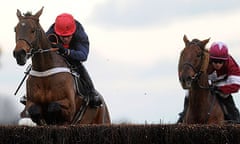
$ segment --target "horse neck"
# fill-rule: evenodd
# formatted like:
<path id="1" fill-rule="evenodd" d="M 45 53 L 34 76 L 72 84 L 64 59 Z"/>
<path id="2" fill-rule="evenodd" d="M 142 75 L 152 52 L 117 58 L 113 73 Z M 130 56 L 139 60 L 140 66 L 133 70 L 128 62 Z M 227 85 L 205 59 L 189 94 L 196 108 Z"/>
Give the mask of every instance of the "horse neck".
<path id="1" fill-rule="evenodd" d="M 209 87 L 208 80 L 208 75 L 206 73 L 202 73 L 197 81 L 194 82 L 190 90 L 189 98 L 190 102 L 190 106 L 191 104 L 192 106 L 197 108 L 198 110 L 199 108 L 200 107 L 205 106 L 210 103 L 209 102 L 210 90 L 207 88 Z"/>
<path id="2" fill-rule="evenodd" d="M 56 67 L 67 67 L 67 66 L 66 62 L 63 57 L 56 53 L 56 52 L 49 51 L 47 52 L 34 54 L 34 56 L 32 58 L 32 69 L 39 71 L 43 71 Z M 43 37 L 39 43 L 38 48 L 39 49 L 41 49 L 46 50 L 51 48 L 51 46 L 46 37 Z"/>

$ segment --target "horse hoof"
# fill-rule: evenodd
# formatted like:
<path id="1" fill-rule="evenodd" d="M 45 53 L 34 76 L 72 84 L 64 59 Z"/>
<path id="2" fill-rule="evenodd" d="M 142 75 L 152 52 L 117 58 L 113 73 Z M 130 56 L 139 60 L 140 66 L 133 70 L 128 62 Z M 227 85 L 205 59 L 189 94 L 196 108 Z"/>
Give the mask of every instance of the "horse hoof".
<path id="1" fill-rule="evenodd" d="M 32 121 L 31 118 L 22 118 L 18 121 L 18 125 L 23 126 L 30 126 L 33 127 L 38 125 Z"/>

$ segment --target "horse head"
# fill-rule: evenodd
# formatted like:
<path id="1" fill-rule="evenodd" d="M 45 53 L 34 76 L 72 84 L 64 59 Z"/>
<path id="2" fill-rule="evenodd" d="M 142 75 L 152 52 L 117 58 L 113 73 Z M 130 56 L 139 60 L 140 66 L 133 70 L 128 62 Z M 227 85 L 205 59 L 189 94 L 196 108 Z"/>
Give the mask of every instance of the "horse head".
<path id="1" fill-rule="evenodd" d="M 209 39 L 202 40 L 194 39 L 191 41 L 190 42 L 185 34 L 183 38 L 185 44 L 185 48 L 181 51 L 180 59 L 179 60 L 178 69 L 179 79 L 183 89 L 189 89 L 192 87 L 192 83 L 198 79 L 200 75 L 203 71 L 206 71 L 208 65 L 208 61 L 206 62 L 205 63 L 206 58 L 205 51 L 206 53 L 205 46 L 209 41 L 211 39 Z M 207 58 L 208 60 L 208 55 Z"/>
<path id="2" fill-rule="evenodd" d="M 37 49 L 39 41 L 40 36 L 38 36 L 44 33 L 40 30 L 39 19 L 40 15 L 42 14 L 43 8 L 43 7 L 34 15 L 32 15 L 30 11 L 25 14 L 23 16 L 19 10 L 17 10 L 17 16 L 19 21 L 15 28 L 15 36 L 16 44 L 15 48 L 13 52 L 13 56 L 16 58 L 17 64 L 21 65 L 25 65 L 25 64 L 27 60 L 33 53 Z"/>

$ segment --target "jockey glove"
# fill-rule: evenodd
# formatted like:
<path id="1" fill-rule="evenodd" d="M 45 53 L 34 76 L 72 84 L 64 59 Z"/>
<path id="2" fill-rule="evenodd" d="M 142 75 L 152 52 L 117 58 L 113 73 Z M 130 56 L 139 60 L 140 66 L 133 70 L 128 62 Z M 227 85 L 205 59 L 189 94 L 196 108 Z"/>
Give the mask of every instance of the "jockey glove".
<path id="1" fill-rule="evenodd" d="M 210 85 L 209 90 L 210 88 L 210 91 L 214 92 L 218 91 L 218 87 L 213 85 Z"/>
<path id="2" fill-rule="evenodd" d="M 62 44 L 58 43 L 59 44 L 52 44 L 53 49 L 54 48 L 58 48 L 58 52 L 61 54 L 66 54 L 67 53 L 67 49 L 64 48 Z"/>
<path id="3" fill-rule="evenodd" d="M 225 98 L 229 95 L 222 94 L 224 93 L 216 86 L 210 86 L 210 91 L 213 92 L 218 95 L 224 98 Z"/>
<path id="4" fill-rule="evenodd" d="M 52 43 L 56 43 L 54 44 L 58 43 L 58 39 L 56 35 L 52 34 L 53 35 L 48 35 L 47 39 L 48 37 L 48 40 Z"/>
<path id="5" fill-rule="evenodd" d="M 222 93 L 222 92 L 219 88 L 219 87 L 211 85 L 210 87 L 210 91 L 211 91 L 218 94 L 218 93 Z"/>

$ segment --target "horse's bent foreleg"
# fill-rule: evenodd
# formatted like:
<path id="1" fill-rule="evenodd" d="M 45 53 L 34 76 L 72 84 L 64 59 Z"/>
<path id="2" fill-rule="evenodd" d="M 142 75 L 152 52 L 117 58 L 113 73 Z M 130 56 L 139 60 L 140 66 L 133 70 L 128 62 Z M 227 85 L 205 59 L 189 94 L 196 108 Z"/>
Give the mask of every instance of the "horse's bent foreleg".
<path id="1" fill-rule="evenodd" d="M 38 123 L 36 124 L 40 124 L 40 120 L 42 116 L 41 115 L 42 111 L 40 106 L 36 105 L 33 105 L 29 107 L 28 111 L 31 118 L 33 122 Z"/>
<path id="2" fill-rule="evenodd" d="M 36 124 L 41 125 L 42 123 L 42 117 L 41 113 L 42 113 L 41 107 L 35 104 L 30 101 L 28 101 L 24 109 L 21 113 L 21 115 L 20 113 L 21 119 L 19 121 L 19 125 L 24 125 L 35 126 Z"/>
<path id="3" fill-rule="evenodd" d="M 52 113 L 53 112 L 55 113 L 56 121 L 57 119 L 58 123 L 70 123 L 72 120 L 74 116 L 76 111 L 76 107 L 74 102 L 72 102 L 68 99 L 64 99 L 59 101 L 54 102 L 48 106 L 48 112 Z M 60 112 L 59 110 L 60 108 Z"/>
<path id="4" fill-rule="evenodd" d="M 64 116 L 63 117 L 61 113 L 62 109 L 61 111 L 61 106 L 60 104 L 56 102 L 53 102 L 49 104 L 47 109 L 46 120 L 48 124 L 57 124 L 61 123 L 65 121 L 65 117 Z"/>

